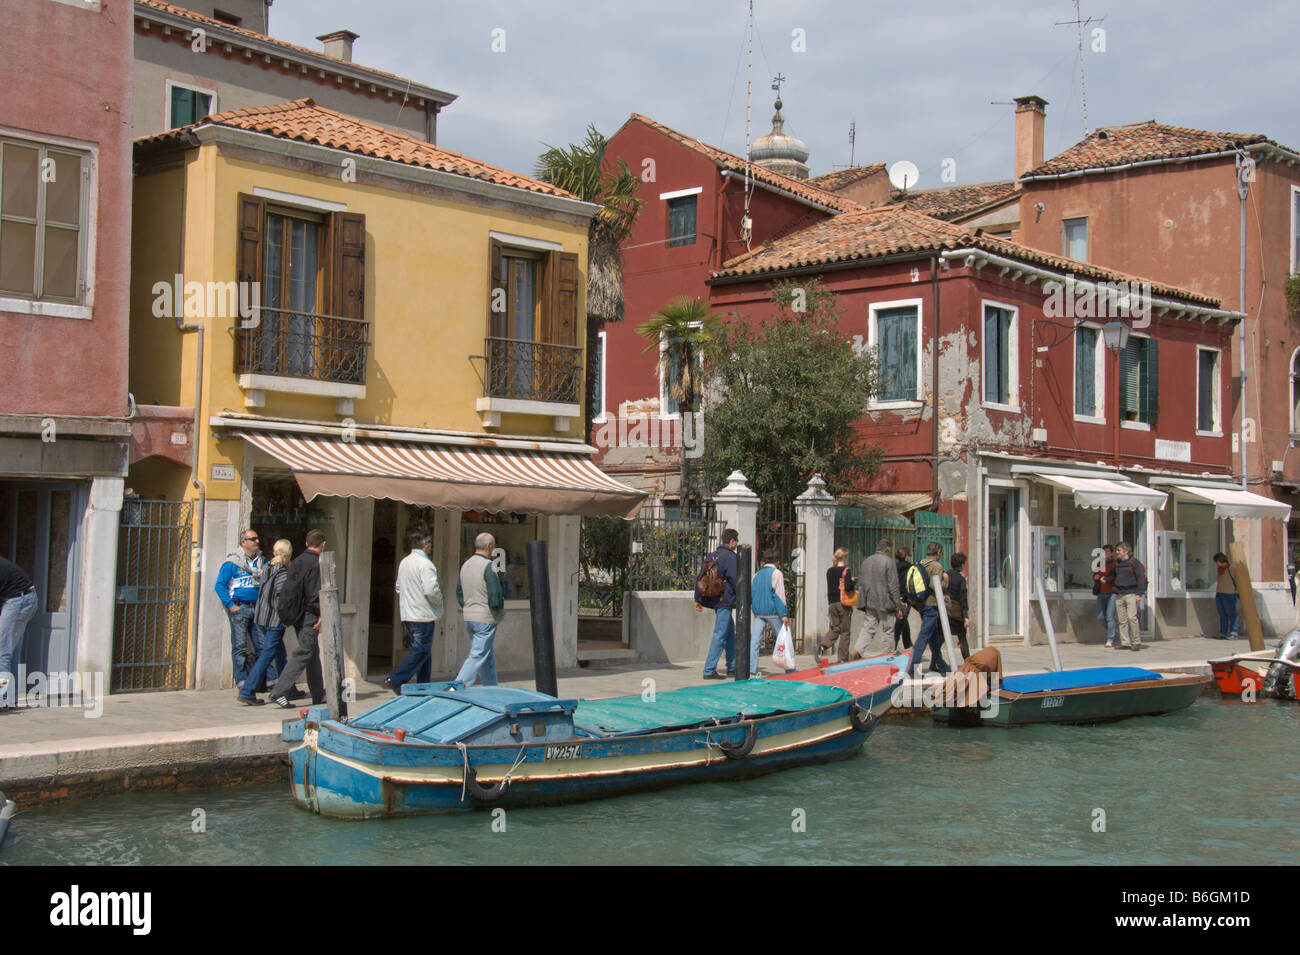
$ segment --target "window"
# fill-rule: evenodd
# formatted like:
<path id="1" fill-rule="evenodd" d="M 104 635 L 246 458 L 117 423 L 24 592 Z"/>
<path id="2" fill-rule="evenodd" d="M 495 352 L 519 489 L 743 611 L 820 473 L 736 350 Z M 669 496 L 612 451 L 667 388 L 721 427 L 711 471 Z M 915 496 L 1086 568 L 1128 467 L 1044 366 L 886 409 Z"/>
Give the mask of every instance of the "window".
<path id="1" fill-rule="evenodd" d="M 606 413 L 605 409 L 607 348 L 606 331 L 602 330 L 597 333 L 597 340 L 595 380 L 596 384 L 593 396 L 592 421 L 598 423 L 603 423 L 606 419 Z"/>
<path id="2" fill-rule="evenodd" d="M 696 240 L 697 206 L 697 195 L 691 195 L 668 199 L 669 247 L 695 244 Z"/>
<path id="3" fill-rule="evenodd" d="M 527 558 L 527 544 L 531 541 L 545 539 L 544 528 L 540 517 L 518 513 L 495 513 L 483 511 L 466 511 L 461 515 L 460 532 L 460 565 L 474 553 L 474 541 L 479 533 L 491 533 L 495 539 L 494 561 L 499 558 L 503 569 L 498 571 L 502 587 L 503 598 L 507 600 L 526 600 L 530 598 Z"/>
<path id="4" fill-rule="evenodd" d="M 1092 581 L 1092 551 L 1106 543 L 1102 510 L 1094 508 L 1080 508 L 1075 503 L 1073 493 L 1062 492 L 1057 494 L 1057 525 L 1061 527 L 1064 535 L 1064 589 L 1068 591 L 1091 591 Z"/>
<path id="5" fill-rule="evenodd" d="M 1293 354 L 1291 370 L 1291 394 L 1292 406 L 1291 429 L 1292 435 L 1300 434 L 1300 347 Z"/>
<path id="6" fill-rule="evenodd" d="M 83 229 L 87 207 L 84 183 L 89 171 L 89 155 L 26 140 L 0 138 L 0 295 L 12 295 L 31 300 L 82 303 L 86 284 L 86 244 Z"/>
<path id="7" fill-rule="evenodd" d="M 174 81 L 168 80 L 166 86 L 168 109 L 167 128 L 172 129 L 197 122 L 210 114 L 215 106 L 216 95 L 214 91 L 185 86 Z"/>
<path id="8" fill-rule="evenodd" d="M 1198 347 L 1197 388 L 1197 432 L 1217 435 L 1221 434 L 1220 399 L 1220 350 Z"/>
<path id="9" fill-rule="evenodd" d="M 262 317 L 266 324 L 266 334 L 260 337 L 259 348 L 263 364 L 271 363 L 276 352 L 283 360 L 282 373 L 297 376 L 312 376 L 316 358 L 313 335 L 322 268 L 320 245 L 324 224 L 316 217 L 306 218 L 303 213 L 268 212 L 266 218 L 265 256 L 262 304 L 267 310 Z"/>
<path id="10" fill-rule="evenodd" d="M 1291 186 L 1291 230 L 1292 234 L 1291 249 L 1291 275 L 1300 274 L 1300 187 Z"/>
<path id="11" fill-rule="evenodd" d="M 1214 590 L 1217 584 L 1217 568 L 1212 559 L 1214 554 L 1222 549 L 1221 537 L 1222 521 L 1215 517 L 1215 504 L 1192 502 L 1180 499 L 1176 501 L 1175 530 L 1186 534 L 1186 553 L 1182 579 L 1187 591 L 1201 591 Z"/>
<path id="12" fill-rule="evenodd" d="M 1157 422 L 1158 390 L 1158 355 L 1157 342 L 1153 339 L 1132 336 L 1120 356 L 1121 415 L 1123 421 L 1144 424 L 1153 428 Z"/>
<path id="13" fill-rule="evenodd" d="M 1075 418 L 1094 420 L 1104 420 L 1104 345 L 1100 330 L 1096 326 L 1077 326 L 1074 338 L 1075 356 Z"/>
<path id="14" fill-rule="evenodd" d="M 242 17 L 227 12 L 220 9 L 214 9 L 213 14 L 213 18 L 220 21 L 231 25 L 238 26 L 242 24 Z"/>
<path id="15" fill-rule="evenodd" d="M 1088 261 L 1088 241 L 1087 218 L 1063 219 L 1062 239 L 1063 238 L 1062 254 L 1066 257 L 1080 261 Z"/>
<path id="16" fill-rule="evenodd" d="M 921 316 L 920 300 L 910 300 L 906 302 L 892 302 L 869 306 L 869 345 L 875 349 L 878 366 L 878 379 L 877 392 L 871 406 L 880 407 L 892 402 L 914 403 L 920 401 L 920 338 Z"/>
<path id="17" fill-rule="evenodd" d="M 1017 386 L 1016 309 L 985 302 L 984 307 L 983 364 L 984 403 L 1010 407 L 1015 406 L 1018 400 Z"/>

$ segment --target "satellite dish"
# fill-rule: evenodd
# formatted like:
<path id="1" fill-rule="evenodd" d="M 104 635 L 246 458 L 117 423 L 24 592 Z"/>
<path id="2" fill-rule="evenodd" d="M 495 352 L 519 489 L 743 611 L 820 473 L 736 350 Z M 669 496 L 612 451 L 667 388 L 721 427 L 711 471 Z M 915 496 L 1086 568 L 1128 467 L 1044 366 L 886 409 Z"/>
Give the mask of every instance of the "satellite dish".
<path id="1" fill-rule="evenodd" d="M 905 191 L 910 188 L 915 188 L 919 179 L 919 170 L 915 164 L 905 159 L 894 163 L 889 169 L 889 178 L 892 185 L 901 191 Z"/>

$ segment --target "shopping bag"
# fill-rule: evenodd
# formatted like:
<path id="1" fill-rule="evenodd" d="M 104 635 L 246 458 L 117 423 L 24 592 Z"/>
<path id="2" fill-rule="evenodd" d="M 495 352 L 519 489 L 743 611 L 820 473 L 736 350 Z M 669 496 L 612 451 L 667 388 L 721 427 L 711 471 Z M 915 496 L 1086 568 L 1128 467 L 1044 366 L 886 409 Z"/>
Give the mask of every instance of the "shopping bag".
<path id="1" fill-rule="evenodd" d="M 793 647 L 793 640 L 788 626 L 783 624 L 777 637 L 772 659 L 775 664 L 784 670 L 794 669 L 796 665 Z"/>

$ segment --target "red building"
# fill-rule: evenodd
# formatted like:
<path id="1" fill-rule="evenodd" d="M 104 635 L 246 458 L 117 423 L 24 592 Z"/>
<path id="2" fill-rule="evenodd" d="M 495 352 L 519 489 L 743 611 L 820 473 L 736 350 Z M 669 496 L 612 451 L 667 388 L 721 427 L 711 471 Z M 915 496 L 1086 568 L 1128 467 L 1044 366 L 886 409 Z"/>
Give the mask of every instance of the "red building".
<path id="1" fill-rule="evenodd" d="M 30 625 L 21 659 L 30 671 L 107 671 L 111 650 L 117 535 L 128 456 L 127 358 L 130 227 L 132 21 L 128 11 L 94 0 L 14 0 L 6 4 L 0 43 L 0 303 L 0 552 L 22 566 L 36 584 L 40 606 Z"/>

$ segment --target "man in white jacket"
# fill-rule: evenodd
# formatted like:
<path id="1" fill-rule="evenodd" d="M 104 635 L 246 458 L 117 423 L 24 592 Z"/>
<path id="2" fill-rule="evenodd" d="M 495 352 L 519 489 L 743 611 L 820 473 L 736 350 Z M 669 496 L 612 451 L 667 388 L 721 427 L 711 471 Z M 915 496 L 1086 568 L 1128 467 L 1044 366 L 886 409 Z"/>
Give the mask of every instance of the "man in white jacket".
<path id="1" fill-rule="evenodd" d="M 435 566 L 431 558 L 433 538 L 427 530 L 415 530 L 408 534 L 408 545 L 410 552 L 401 562 L 398 569 L 396 588 L 400 598 L 400 614 L 403 626 L 410 643 L 410 651 L 402 663 L 383 683 L 399 695 L 402 685 L 414 678 L 417 683 L 428 683 L 431 676 L 431 647 L 437 620 L 443 615 L 444 606 Z"/>

